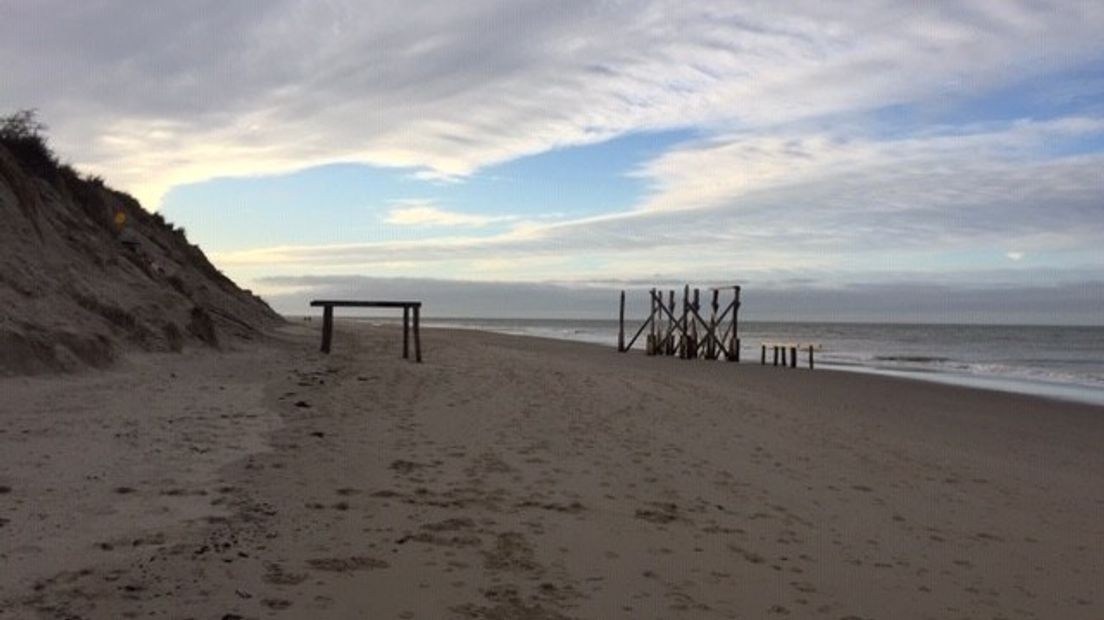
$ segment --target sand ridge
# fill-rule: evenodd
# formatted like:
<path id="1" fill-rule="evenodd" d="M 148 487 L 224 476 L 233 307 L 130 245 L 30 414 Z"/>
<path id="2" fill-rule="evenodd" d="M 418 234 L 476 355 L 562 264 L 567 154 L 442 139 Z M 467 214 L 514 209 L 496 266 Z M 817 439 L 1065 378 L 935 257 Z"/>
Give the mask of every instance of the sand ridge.
<path id="1" fill-rule="evenodd" d="M 629 356 L 589 345 L 427 329 L 425 365 L 402 363 L 394 333 L 340 324 L 333 356 L 318 355 L 314 331 L 298 326 L 284 329 L 284 346 L 242 353 L 238 400 L 201 408 L 207 424 L 244 410 L 261 415 L 265 445 L 238 446 L 237 457 L 191 478 L 151 487 L 175 462 L 150 453 L 146 478 L 112 475 L 101 491 L 132 527 L 129 537 L 76 536 L 54 572 L 2 584 L 0 617 L 167 617 L 626 618 L 1092 618 L 1099 608 L 1104 464 L 1095 447 L 1104 436 L 1100 409 L 870 376 L 782 371 Z M 13 501 L 41 495 L 35 472 L 3 469 L 0 515 L 15 522 L 32 516 Z M 119 508 L 132 501 L 145 508 L 171 489 L 203 511 L 160 520 Z M 205 435 L 180 432 L 216 454 L 247 429 L 244 416 Z M 225 360 L 194 367 L 196 386 L 225 373 Z M 76 408 L 97 421 L 119 420 L 117 412 Z M 137 423 L 135 446 L 151 446 L 148 424 Z M 134 495 L 104 492 L 122 486 L 134 487 Z M 157 420 L 184 405 L 174 399 Z"/>

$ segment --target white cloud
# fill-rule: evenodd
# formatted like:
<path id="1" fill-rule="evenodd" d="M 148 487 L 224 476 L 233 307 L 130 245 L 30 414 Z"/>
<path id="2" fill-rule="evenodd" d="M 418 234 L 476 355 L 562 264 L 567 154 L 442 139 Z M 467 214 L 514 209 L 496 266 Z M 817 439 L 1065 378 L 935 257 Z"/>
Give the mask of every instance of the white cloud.
<path id="1" fill-rule="evenodd" d="M 814 198 L 827 189 L 864 186 L 877 193 L 882 209 L 915 207 L 919 202 L 930 201 L 971 203 L 987 192 L 1003 194 L 1012 190 L 1003 175 L 1060 159 L 1046 154 L 1044 149 L 1065 139 L 1104 136 L 1104 119 L 1071 117 L 1039 122 L 1028 121 L 936 129 L 902 138 L 880 138 L 818 130 L 774 128 L 763 132 L 750 131 L 718 136 L 670 151 L 650 162 L 636 173 L 658 189 L 643 207 L 648 211 L 667 211 L 708 208 L 780 188 L 812 184 L 814 192 L 802 201 L 823 205 Z M 1081 185 L 1100 188 L 1099 178 L 1088 177 Z"/>
<path id="2" fill-rule="evenodd" d="M 282 0 L 262 3 L 201 2 L 136 6 L 122 0 L 88 3 L 42 0 L 0 3 L 1 109 L 38 106 L 52 127 L 60 152 L 152 203 L 170 186 L 217 176 L 282 172 L 337 160 L 417 168 L 421 174 L 449 180 L 490 164 L 567 145 L 591 143 L 633 130 L 694 126 L 720 131 L 770 128 L 802 120 L 908 102 L 936 102 L 983 90 L 1007 80 L 1077 64 L 1099 53 L 1099 32 L 1104 30 L 1104 5 L 1098 2 L 904 3 L 870 0 L 830 6 L 819 2 L 713 4 L 667 0 L 634 3 L 530 0 L 410 3 Z"/>
<path id="3" fill-rule="evenodd" d="M 554 272 L 529 262 L 540 257 L 577 257 L 580 262 L 559 265 L 560 270 L 584 276 L 633 277 L 662 267 L 669 273 L 728 273 L 765 268 L 888 268 L 886 261 L 932 262 L 942 256 L 985 249 L 1000 257 L 1010 245 L 1025 254 L 1096 253 L 1104 238 L 1100 199 L 1104 194 L 1104 154 L 1051 157 L 1042 153 L 1075 131 L 1104 136 L 1104 122 L 1073 118 L 1042 122 L 976 127 L 897 140 L 845 139 L 830 134 L 790 135 L 735 134 L 677 148 L 640 170 L 654 190 L 634 211 L 566 221 L 517 223 L 505 232 L 479 237 L 451 236 L 409 241 L 341 245 L 261 248 L 215 256 L 224 266 L 279 265 L 285 272 L 299 268 L 378 269 L 381 262 L 406 260 L 407 269 L 391 275 L 416 275 L 421 268 L 437 273 L 445 266 L 461 272 L 479 261 L 498 259 L 505 267 L 494 275 L 514 279 L 554 277 Z M 416 204 L 405 217 L 408 224 L 483 224 L 483 220 Z"/>
<path id="4" fill-rule="evenodd" d="M 344 245 L 263 247 L 213 256 L 219 266 L 253 281 L 267 273 L 362 273 L 515 280 L 655 277 L 753 282 L 761 288 L 794 280 L 838 284 L 841 274 L 938 270 L 943 257 L 976 251 L 992 259 L 991 270 L 962 276 L 987 281 L 1002 262 L 1016 284 L 1040 275 L 1020 261 L 1098 280 L 1104 269 L 1098 248 L 1104 243 L 1104 154 L 1054 148 L 1104 133 L 1099 105 L 1079 117 L 936 127 L 886 137 L 864 122 L 865 112 L 899 104 L 938 109 L 1007 84 L 1100 59 L 1104 6 L 1100 1 L 948 3 L 855 2 L 717 3 L 653 0 L 632 3 L 528 0 L 412 3 L 282 0 L 260 3 L 157 3 L 0 0 L 0 111 L 38 106 L 62 155 L 153 205 L 168 187 L 214 177 L 271 174 L 332 162 L 365 162 L 423 181 L 455 184 L 483 166 L 550 149 L 592 143 L 632 131 L 694 127 L 703 138 L 662 154 L 635 171 L 650 189 L 635 209 L 572 220 L 462 213 L 427 202 L 395 203 L 384 218 L 394 226 L 449 228 L 447 234 L 428 239 Z M 1080 82 L 1053 97 L 1084 101 L 1100 91 Z M 472 231 L 508 221 L 505 232 Z"/>
<path id="5" fill-rule="evenodd" d="M 428 202 L 422 201 L 403 201 L 400 206 L 391 209 L 385 219 L 387 223 L 402 226 L 436 226 L 459 227 L 483 227 L 491 224 L 515 220 L 514 216 L 491 216 L 449 211 L 441 209 Z"/>

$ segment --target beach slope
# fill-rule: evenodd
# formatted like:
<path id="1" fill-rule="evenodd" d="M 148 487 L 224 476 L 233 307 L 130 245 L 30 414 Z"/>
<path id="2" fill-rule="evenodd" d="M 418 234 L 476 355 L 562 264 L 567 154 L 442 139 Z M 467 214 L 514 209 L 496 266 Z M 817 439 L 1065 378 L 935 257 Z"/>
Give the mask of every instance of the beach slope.
<path id="1" fill-rule="evenodd" d="M 114 370 L 61 377 L 0 379 L 0 618 L 116 618 L 121 617 L 286 618 L 1099 618 L 1104 604 L 1104 409 L 886 377 L 644 357 L 590 345 L 460 331 L 425 330 L 425 364 L 403 362 L 397 330 L 339 323 L 332 356 L 317 354 L 317 323 L 288 326 L 259 344 L 226 354 L 138 355 Z"/>

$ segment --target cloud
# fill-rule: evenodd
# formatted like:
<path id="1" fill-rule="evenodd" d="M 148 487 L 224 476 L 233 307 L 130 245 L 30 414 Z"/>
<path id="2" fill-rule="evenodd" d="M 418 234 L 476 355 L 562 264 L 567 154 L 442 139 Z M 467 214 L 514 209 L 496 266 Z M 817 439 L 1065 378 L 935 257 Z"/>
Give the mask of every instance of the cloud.
<path id="1" fill-rule="evenodd" d="M 380 269 L 383 262 L 406 261 L 436 270 L 446 263 L 460 272 L 470 261 L 504 259 L 506 269 L 495 275 L 520 280 L 536 259 L 562 259 L 560 269 L 622 277 L 654 272 L 656 267 L 685 273 L 755 269 L 763 266 L 878 269 L 881 263 L 894 260 L 929 261 L 957 253 L 987 251 L 1001 258 L 1009 245 L 1037 257 L 1080 252 L 1094 257 L 1104 240 L 1104 219 L 1100 215 L 1100 197 L 1104 195 L 1104 154 L 1054 155 L 1051 151 L 1071 139 L 1104 135 L 1104 121 L 1074 117 L 1042 122 L 1016 122 L 954 129 L 895 139 L 817 134 L 745 132 L 713 137 L 669 151 L 637 171 L 652 189 L 634 210 L 573 220 L 521 222 L 503 232 L 478 237 L 452 236 L 375 243 L 261 248 L 216 255 L 217 263 L 228 267 L 269 264 L 285 269 L 315 267 Z M 483 219 L 417 205 L 400 223 L 483 224 Z"/>
<path id="2" fill-rule="evenodd" d="M 400 206 L 390 209 L 384 221 L 390 224 L 403 226 L 483 227 L 491 224 L 517 220 L 511 216 L 491 216 L 443 210 L 426 201 L 402 201 Z"/>
<path id="3" fill-rule="evenodd" d="M 902 3 L 867 0 L 829 6 L 810 0 L 782 4 L 645 0 L 635 3 L 532 0 L 398 3 L 347 0 L 141 4 L 119 0 L 0 2 L 0 110 L 39 107 L 60 153 L 154 206 L 168 187 L 215 177 L 276 174 L 339 161 L 391 167 L 409 183 L 434 182 L 447 189 L 487 166 L 531 154 L 595 143 L 631 132 L 691 127 L 699 138 L 658 155 L 633 172 L 647 189 L 634 208 L 575 219 L 514 218 L 499 204 L 494 215 L 456 211 L 429 202 L 393 204 L 383 220 L 426 239 L 335 245 L 274 245 L 212 256 L 219 267 L 277 296 L 306 294 L 321 284 L 289 279 L 280 290 L 265 274 L 371 274 L 396 277 L 426 274 L 462 280 L 613 282 L 701 280 L 750 283 L 773 312 L 866 306 L 900 316 L 944 298 L 964 308 L 980 282 L 1004 285 L 991 303 L 1018 301 L 1041 317 L 1050 300 L 1079 300 L 1068 307 L 1099 310 L 1104 190 L 1100 77 L 1038 89 L 1049 113 L 1038 116 L 991 102 L 973 113 L 986 121 L 933 127 L 923 116 L 1038 77 L 1100 64 L 1104 6 L 1099 2 Z M 573 298 L 585 309 L 605 305 L 557 288 L 549 297 L 519 285 L 509 291 L 539 308 Z M 876 120 L 904 108 L 922 117 L 902 126 Z M 883 287 L 873 291 L 856 283 L 863 278 Z M 1048 291 L 1039 282 L 1060 282 L 1062 290 Z"/>
<path id="4" fill-rule="evenodd" d="M 1 108 L 40 107 L 61 150 L 81 165 L 153 204 L 171 186 L 218 176 L 277 173 L 340 160 L 412 168 L 439 179 L 456 179 L 490 164 L 559 147 L 592 143 L 631 131 L 692 126 L 718 131 L 758 129 L 900 104 L 937 102 L 981 92 L 1007 81 L 1081 64 L 1099 54 L 1098 34 L 1104 27 L 1104 7 L 1099 2 L 905 3 L 865 1 L 829 6 L 819 2 L 710 4 L 663 0 L 636 3 L 526 0 L 417 3 L 279 0 L 262 3 L 198 2 L 137 7 L 121 0 L 87 3 L 43 0 L 0 4 Z"/>

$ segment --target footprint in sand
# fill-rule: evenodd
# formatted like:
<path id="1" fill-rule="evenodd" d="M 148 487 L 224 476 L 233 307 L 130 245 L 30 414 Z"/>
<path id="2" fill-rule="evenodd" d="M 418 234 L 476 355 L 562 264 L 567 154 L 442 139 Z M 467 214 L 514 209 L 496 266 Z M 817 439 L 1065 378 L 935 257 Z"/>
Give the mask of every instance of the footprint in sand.
<path id="1" fill-rule="evenodd" d="M 308 575 L 304 573 L 290 573 L 285 571 L 281 565 L 277 564 L 268 564 L 266 568 L 266 572 L 263 578 L 266 582 L 278 585 L 297 585 L 302 583 L 308 579 Z"/>
<path id="2" fill-rule="evenodd" d="M 418 470 L 429 467 L 432 465 L 400 459 L 393 461 L 388 468 L 400 474 L 410 474 Z"/>
<path id="3" fill-rule="evenodd" d="M 493 549 L 484 552 L 484 564 L 487 569 L 517 572 L 539 571 L 541 567 L 535 560 L 535 554 L 524 535 L 516 532 L 506 532 L 498 535 Z"/>
<path id="4" fill-rule="evenodd" d="M 650 504 L 651 508 L 636 509 L 635 514 L 636 518 L 655 523 L 662 524 L 670 523 L 680 519 L 678 507 L 675 503 L 668 503 L 654 502 Z"/>
<path id="5" fill-rule="evenodd" d="M 321 558 L 308 560 L 308 565 L 312 568 L 316 570 L 331 572 L 347 572 L 371 570 L 387 568 L 391 565 L 388 562 L 374 558 L 363 556 L 353 556 L 342 558 Z"/>

